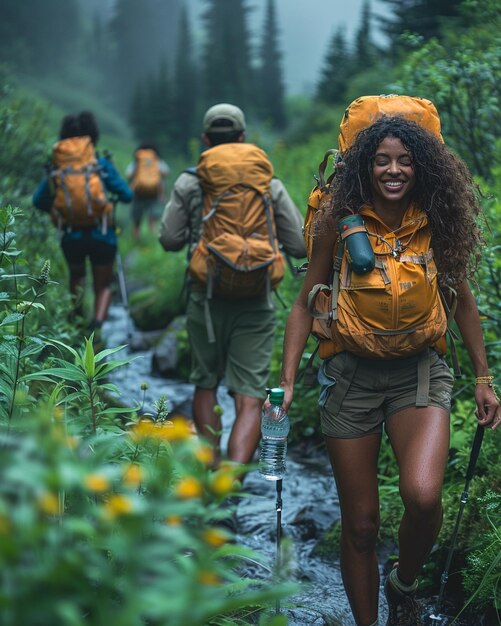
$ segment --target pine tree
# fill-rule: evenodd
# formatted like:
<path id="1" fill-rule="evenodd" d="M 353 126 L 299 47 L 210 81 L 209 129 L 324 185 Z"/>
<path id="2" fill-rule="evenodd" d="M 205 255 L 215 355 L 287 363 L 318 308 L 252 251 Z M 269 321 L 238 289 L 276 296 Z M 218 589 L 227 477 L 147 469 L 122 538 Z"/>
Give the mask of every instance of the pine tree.
<path id="1" fill-rule="evenodd" d="M 177 120 L 173 120 L 172 109 L 172 90 L 167 61 L 164 59 L 155 78 L 151 81 L 148 98 L 148 128 L 149 134 L 143 139 L 151 141 L 157 144 L 161 152 L 165 153 L 171 149 L 173 128 L 177 124 Z"/>
<path id="2" fill-rule="evenodd" d="M 77 0 L 22 0 L 2 0 L 1 5 L 0 34 L 0 58 L 4 62 L 12 63 L 16 67 L 25 71 L 50 73 L 51 69 L 58 71 L 75 48 L 81 34 L 82 24 Z"/>
<path id="3" fill-rule="evenodd" d="M 355 42 L 354 65 L 354 72 L 364 71 L 370 68 L 374 63 L 375 47 L 371 39 L 371 16 L 369 0 L 365 0 L 362 9 L 360 25 L 356 33 Z"/>
<path id="4" fill-rule="evenodd" d="M 393 49 L 401 48 L 400 35 L 405 32 L 409 32 L 421 35 L 426 41 L 432 37 L 440 37 L 441 23 L 459 17 L 461 3 L 456 0 L 380 0 L 389 6 L 389 12 L 393 17 L 377 16 L 383 31 L 389 38 Z"/>
<path id="5" fill-rule="evenodd" d="M 180 0 L 117 0 L 114 16 L 110 23 L 110 30 L 115 49 L 115 57 L 113 77 L 115 81 L 115 87 L 119 95 L 127 100 L 132 94 L 133 89 L 137 82 L 152 74 L 158 72 L 161 60 L 172 55 L 176 39 L 176 26 L 179 13 Z"/>
<path id="6" fill-rule="evenodd" d="M 117 0 L 114 16 L 110 24 L 110 28 L 115 46 L 114 70 L 113 75 L 116 93 L 123 99 L 127 99 L 131 96 L 131 92 L 138 83 L 145 79 L 149 71 L 153 71 L 148 61 L 145 57 L 144 42 L 149 40 L 151 33 L 151 5 L 150 0 Z"/>
<path id="7" fill-rule="evenodd" d="M 175 121 L 172 138 L 175 146 L 185 153 L 188 153 L 188 141 L 193 135 L 198 123 L 195 119 L 199 94 L 196 69 L 193 56 L 193 46 L 187 11 L 184 7 L 180 17 L 178 39 L 174 70 L 174 82 L 173 115 Z"/>
<path id="8" fill-rule="evenodd" d="M 109 69 L 110 57 L 111 52 L 109 39 L 107 36 L 107 28 L 101 17 L 100 13 L 96 11 L 92 17 L 92 21 L 90 31 L 87 36 L 87 46 L 86 44 L 87 55 L 91 64 L 103 71 L 105 75 Z"/>
<path id="9" fill-rule="evenodd" d="M 329 104 L 345 102 L 345 95 L 348 84 L 352 74 L 353 62 L 352 57 L 349 53 L 347 47 L 344 29 L 340 26 L 334 33 L 327 51 L 316 92 L 316 100 Z"/>
<path id="10" fill-rule="evenodd" d="M 139 141 L 148 134 L 145 127 L 145 120 L 147 120 L 147 109 L 145 101 L 145 86 L 143 81 L 136 83 L 131 102 L 129 113 L 129 120 L 134 132 L 135 138 Z"/>
<path id="11" fill-rule="evenodd" d="M 207 8 L 203 15 L 206 33 L 204 74 L 205 78 L 204 93 L 205 105 L 209 106 L 217 102 L 227 101 L 241 107 L 248 112 L 250 107 L 253 82 L 253 73 L 251 69 L 249 35 L 247 24 L 248 9 L 245 0 L 206 0 Z"/>
<path id="12" fill-rule="evenodd" d="M 134 131 L 135 138 L 139 142 L 153 142 L 158 146 L 161 152 L 165 153 L 172 150 L 172 136 L 175 123 L 172 113 L 172 89 L 167 64 L 165 60 L 161 63 L 158 73 L 149 76 L 136 83 L 130 102 L 129 111 L 129 119 Z"/>
<path id="13" fill-rule="evenodd" d="M 281 63 L 281 54 L 279 50 L 275 0 L 268 0 L 267 5 L 260 54 L 261 65 L 259 72 L 259 79 L 257 87 L 261 102 L 260 112 L 264 119 L 271 121 L 273 127 L 277 129 L 284 129 L 286 122 L 284 95 L 285 91 Z"/>

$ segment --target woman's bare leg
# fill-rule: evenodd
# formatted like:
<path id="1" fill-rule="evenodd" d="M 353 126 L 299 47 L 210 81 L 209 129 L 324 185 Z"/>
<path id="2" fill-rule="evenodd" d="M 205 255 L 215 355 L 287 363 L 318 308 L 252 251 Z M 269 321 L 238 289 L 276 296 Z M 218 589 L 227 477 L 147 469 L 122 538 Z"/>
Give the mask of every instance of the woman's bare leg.
<path id="1" fill-rule="evenodd" d="M 81 316 L 83 315 L 83 300 L 85 285 L 85 277 L 86 271 L 85 264 L 81 265 L 73 265 L 69 266 L 69 287 L 73 302 L 73 311 L 74 315 Z"/>
<path id="2" fill-rule="evenodd" d="M 381 438 L 378 433 L 355 439 L 343 439 L 326 437 L 326 443 L 336 482 L 342 515 L 341 570 L 346 591 L 357 626 L 367 626 L 375 622 L 378 612 L 379 572 L 375 548 L 379 526 L 379 504 L 377 474 L 377 463 Z"/>
<path id="3" fill-rule="evenodd" d="M 447 410 L 436 407 L 410 407 L 396 413 L 387 420 L 387 432 L 399 466 L 400 482 L 400 492 L 405 508 L 399 531 L 399 562 L 398 577 L 404 583 L 410 585 L 414 582 L 422 566 L 427 559 L 441 526 L 442 520 L 441 492 L 449 446 L 449 416 Z"/>
<path id="4" fill-rule="evenodd" d="M 111 287 L 113 278 L 113 263 L 106 265 L 92 265 L 94 293 L 94 319 L 101 323 L 106 319 L 108 310 L 112 299 L 112 291 Z"/>
<path id="5" fill-rule="evenodd" d="M 220 461 L 221 453 L 220 446 L 222 426 L 221 415 L 215 408 L 217 404 L 217 389 L 204 389 L 196 386 L 193 399 L 193 417 L 197 432 L 202 437 L 206 440 L 213 449 L 214 453 L 214 458 L 213 464 L 216 468 Z"/>

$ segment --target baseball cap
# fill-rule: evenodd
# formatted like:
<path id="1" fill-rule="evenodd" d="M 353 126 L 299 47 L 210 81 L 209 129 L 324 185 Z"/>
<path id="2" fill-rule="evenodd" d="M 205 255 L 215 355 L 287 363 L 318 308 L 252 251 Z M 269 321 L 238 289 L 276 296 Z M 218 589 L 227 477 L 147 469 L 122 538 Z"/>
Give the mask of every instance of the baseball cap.
<path id="1" fill-rule="evenodd" d="M 221 103 L 213 106 L 207 110 L 204 116 L 203 121 L 204 132 L 220 132 L 243 131 L 245 130 L 245 118 L 241 109 L 236 106 L 226 103 Z M 231 123 L 227 126 L 217 126 L 213 127 L 213 125 L 216 120 L 227 120 Z"/>

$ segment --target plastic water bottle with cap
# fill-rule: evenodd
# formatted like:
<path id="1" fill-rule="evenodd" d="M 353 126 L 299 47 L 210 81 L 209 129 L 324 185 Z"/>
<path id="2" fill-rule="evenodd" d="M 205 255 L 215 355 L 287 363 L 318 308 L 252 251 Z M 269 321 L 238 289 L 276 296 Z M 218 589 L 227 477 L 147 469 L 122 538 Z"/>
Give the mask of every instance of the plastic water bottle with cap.
<path id="1" fill-rule="evenodd" d="M 281 480 L 285 474 L 286 466 L 287 438 L 290 428 L 289 418 L 282 406 L 285 391 L 281 388 L 268 389 L 270 404 L 262 410 L 261 428 L 262 440 L 261 444 L 260 465 L 260 472 L 263 477 L 268 480 Z"/>

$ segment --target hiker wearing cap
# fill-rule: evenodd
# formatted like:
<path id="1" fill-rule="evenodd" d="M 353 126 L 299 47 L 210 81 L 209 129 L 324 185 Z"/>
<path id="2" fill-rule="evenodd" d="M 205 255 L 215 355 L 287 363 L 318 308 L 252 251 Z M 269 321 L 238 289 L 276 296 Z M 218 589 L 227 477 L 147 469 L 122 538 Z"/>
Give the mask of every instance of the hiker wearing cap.
<path id="1" fill-rule="evenodd" d="M 189 243 L 189 296 L 187 308 L 187 324 L 192 354 L 191 381 L 194 385 L 193 416 L 198 433 L 212 444 L 216 455 L 215 466 L 220 460 L 221 415 L 218 411 L 217 389 L 223 379 L 235 402 L 235 419 L 228 442 L 227 457 L 238 464 L 251 462 L 260 438 L 260 414 L 268 379 L 275 325 L 275 315 L 272 293 L 284 274 L 284 262 L 281 251 L 301 259 L 305 254 L 301 215 L 280 180 L 273 176 L 273 168 L 266 154 L 258 147 L 245 141 L 245 114 L 235 105 L 221 103 L 208 109 L 203 120 L 203 141 L 208 148 L 201 155 L 197 167 L 181 174 L 175 182 L 161 221 L 159 241 L 166 251 L 176 251 Z"/>
<path id="2" fill-rule="evenodd" d="M 398 465 L 400 494 L 404 510 L 399 529 L 398 562 L 387 578 L 384 589 L 388 604 L 387 626 L 421 626 L 423 622 L 415 596 L 418 575 L 438 535 L 442 520 L 441 492 L 449 448 L 449 430 L 453 376 L 443 357 L 446 351 L 447 311 L 457 293 L 455 320 L 469 354 L 475 375 L 475 396 L 478 424 L 495 430 L 501 422 L 501 412 L 488 367 L 477 306 L 468 283 L 480 260 L 482 237 L 476 221 L 480 208 L 472 177 L 463 161 L 448 149 L 441 138 L 438 114 L 431 102 L 402 96 L 369 96 L 354 102 L 344 114 L 339 141 L 341 166 L 310 201 L 318 207 L 312 237 L 312 250 L 305 280 L 286 325 L 280 386 L 285 390 L 284 410 L 288 410 L 293 400 L 294 380 L 309 333 L 313 331 L 320 344 L 320 421 L 337 486 L 342 524 L 340 560 L 344 585 L 357 626 L 377 626 L 380 583 L 376 548 L 379 526 L 378 457 L 383 431 L 387 434 Z M 368 109 L 367 124 L 353 132 L 349 125 L 358 126 Z M 395 112 L 384 115 L 385 106 Z"/>

